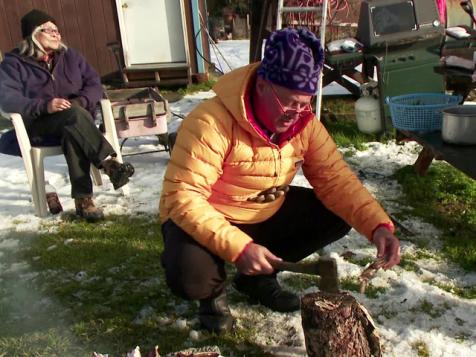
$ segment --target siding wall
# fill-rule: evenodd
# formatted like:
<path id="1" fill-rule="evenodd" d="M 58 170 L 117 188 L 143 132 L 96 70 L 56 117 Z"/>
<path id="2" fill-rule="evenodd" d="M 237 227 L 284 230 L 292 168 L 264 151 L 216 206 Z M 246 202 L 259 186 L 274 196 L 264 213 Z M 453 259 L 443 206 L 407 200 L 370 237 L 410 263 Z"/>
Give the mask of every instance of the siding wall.
<path id="1" fill-rule="evenodd" d="M 113 53 L 107 48 L 107 44 L 113 42 L 121 43 L 121 39 L 116 10 L 115 0 L 0 0 L 0 51 L 4 53 L 14 48 L 21 39 L 21 28 L 20 21 L 22 16 L 34 8 L 44 11 L 55 18 L 64 42 L 84 55 L 88 61 L 98 72 L 102 77 L 117 71 L 118 69 Z M 185 11 L 187 24 L 191 73 L 197 73 L 195 38 L 193 28 L 190 0 L 185 0 Z M 206 22 L 205 0 L 199 0 L 201 10 Z M 201 34 L 204 45 L 209 43 L 204 30 Z M 206 45 L 204 56 L 209 59 L 209 49 Z"/>
<path id="2" fill-rule="evenodd" d="M 117 66 L 113 54 L 105 45 L 110 42 L 120 41 L 119 31 L 114 0 L 0 0 L 0 51 L 7 52 L 14 48 L 21 39 L 21 31 L 20 20 L 22 16 L 32 9 L 36 8 L 46 12 L 55 19 L 62 34 L 63 41 L 83 54 L 91 65 L 96 69 L 101 76 L 117 71 Z"/>

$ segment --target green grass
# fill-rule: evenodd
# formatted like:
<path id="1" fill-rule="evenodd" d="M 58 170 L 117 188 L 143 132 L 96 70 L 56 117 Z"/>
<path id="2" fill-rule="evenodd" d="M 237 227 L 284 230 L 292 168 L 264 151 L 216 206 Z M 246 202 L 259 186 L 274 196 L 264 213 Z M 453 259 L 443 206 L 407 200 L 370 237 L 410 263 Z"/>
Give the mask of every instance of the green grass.
<path id="1" fill-rule="evenodd" d="M 422 247 L 419 248 L 419 249 L 411 253 L 402 254 L 401 259 L 399 266 L 404 269 L 408 271 L 412 271 L 418 273 L 422 272 L 418 264 L 418 260 L 427 259 L 433 259 L 437 261 L 441 261 L 443 259 L 441 255 L 437 252 L 433 252 Z"/>
<path id="2" fill-rule="evenodd" d="M 379 135 L 369 134 L 365 134 L 359 131 L 356 122 L 354 108 L 355 98 L 348 96 L 333 96 L 323 98 L 323 113 L 322 118 L 328 130 L 339 147 L 351 147 L 357 150 L 365 150 L 364 143 L 383 140 Z"/>
<path id="3" fill-rule="evenodd" d="M 355 118 L 355 112 L 354 108 L 356 99 L 351 96 L 324 96 L 322 99 L 322 107 L 325 112 L 328 112 L 333 114 L 340 119 L 343 117 L 348 119 L 351 118 Z"/>
<path id="4" fill-rule="evenodd" d="M 443 256 L 460 265 L 465 269 L 471 271 L 476 271 L 476 182 L 457 170 L 445 164 L 436 164 L 431 165 L 427 175 L 422 177 L 417 175 L 412 166 L 405 167 L 396 172 L 395 177 L 401 185 L 405 196 L 399 200 L 404 204 L 412 207 L 411 211 L 405 213 L 408 215 L 420 217 L 442 230 L 443 247 L 442 252 Z"/>
<path id="5" fill-rule="evenodd" d="M 287 274 L 281 278 L 284 283 L 292 289 L 301 291 L 313 287 L 317 287 L 319 283 L 319 278 L 316 276 L 304 274 Z"/>
<path id="6" fill-rule="evenodd" d="M 428 347 L 426 343 L 420 340 L 413 342 L 411 345 L 413 349 L 417 354 L 418 357 L 430 357 L 430 352 Z"/>
<path id="7" fill-rule="evenodd" d="M 319 278 L 315 276 L 302 274 L 292 274 L 282 278 L 283 282 L 290 287 L 296 290 L 300 291 L 319 286 Z M 346 277 L 340 279 L 340 286 L 341 290 L 345 290 L 353 292 L 360 292 L 360 283 L 356 277 Z M 366 288 L 365 294 L 368 298 L 375 299 L 386 292 L 388 288 L 381 287 L 377 287 L 369 283 Z"/>
<path id="8" fill-rule="evenodd" d="M 93 350 L 119 357 L 139 344 L 144 353 L 158 344 L 162 354 L 187 348 L 218 344 L 225 355 L 266 355 L 249 339 L 253 330 L 239 329 L 234 333 L 218 337 L 205 333 L 202 339 L 194 343 L 189 338 L 190 329 L 182 331 L 174 327 L 174 321 L 179 318 L 190 321 L 196 316 L 197 305 L 182 300 L 172 295 L 165 282 L 165 278 L 160 265 L 160 254 L 163 249 L 159 224 L 154 216 L 121 217 L 108 217 L 104 223 L 90 224 L 80 220 L 63 222 L 57 227 L 50 227 L 52 232 L 29 236 L 21 236 L 21 246 L 18 256 L 4 257 L 8 263 L 27 261 L 31 268 L 22 271 L 23 277 L 14 272 L 3 274 L 0 287 L 0 356 L 91 356 Z M 142 310 L 148 311 L 141 324 L 134 323 Z M 25 278 L 30 272 L 37 272 L 36 276 Z"/>
<path id="9" fill-rule="evenodd" d="M 414 257 L 408 254 L 404 254 L 401 256 L 401 260 L 399 264 L 400 267 L 408 271 L 418 272 L 421 270 L 420 269 Z"/>
<path id="10" fill-rule="evenodd" d="M 446 311 L 450 309 L 450 307 L 446 302 L 442 304 L 438 305 L 434 305 L 434 304 L 424 299 L 420 301 L 419 305 L 409 310 L 418 313 L 423 313 L 430 316 L 432 318 L 437 318 L 443 316 Z"/>
<path id="11" fill-rule="evenodd" d="M 369 264 L 373 263 L 375 261 L 375 257 L 372 257 L 368 256 L 366 257 L 359 258 L 351 257 L 345 258 L 345 260 L 350 262 L 351 263 L 364 267 Z"/>
<path id="12" fill-rule="evenodd" d="M 188 94 L 192 94 L 201 91 L 210 91 L 215 83 L 216 83 L 218 79 L 212 78 L 202 83 L 193 84 L 186 86 L 175 86 L 160 88 L 160 91 L 163 96 L 172 103 L 180 99 L 184 96 Z"/>
<path id="13" fill-rule="evenodd" d="M 376 318 L 378 319 L 381 316 L 385 317 L 387 319 L 392 319 L 398 316 L 399 314 L 399 312 L 392 309 L 384 305 L 384 306 L 381 307 L 381 311 L 377 314 Z"/>
<path id="14" fill-rule="evenodd" d="M 472 285 L 466 286 L 461 286 L 439 282 L 433 279 L 426 279 L 428 280 L 424 280 L 424 281 L 441 289 L 457 296 L 467 299 L 476 299 L 476 286 Z"/>
<path id="15" fill-rule="evenodd" d="M 193 84 L 189 86 L 182 88 L 179 89 L 177 93 L 185 95 L 188 94 L 192 94 L 196 92 L 203 91 L 207 91 L 211 90 L 213 86 L 216 82 L 216 80 L 212 79 L 205 82 L 197 84 Z"/>
<path id="16" fill-rule="evenodd" d="M 365 150 L 364 144 L 371 141 L 378 141 L 378 137 L 375 135 L 365 134 L 359 131 L 356 124 L 355 120 L 347 119 L 345 120 L 340 120 L 326 124 L 326 126 L 329 132 L 338 146 L 343 147 L 353 147 L 358 151 Z"/>
<path id="17" fill-rule="evenodd" d="M 360 292 L 360 283 L 356 277 L 347 277 L 340 280 L 341 288 L 344 290 L 355 292 Z M 369 298 L 374 299 L 378 298 L 381 295 L 386 293 L 388 289 L 384 287 L 379 287 L 372 285 L 370 282 L 366 287 L 365 291 L 365 295 Z"/>

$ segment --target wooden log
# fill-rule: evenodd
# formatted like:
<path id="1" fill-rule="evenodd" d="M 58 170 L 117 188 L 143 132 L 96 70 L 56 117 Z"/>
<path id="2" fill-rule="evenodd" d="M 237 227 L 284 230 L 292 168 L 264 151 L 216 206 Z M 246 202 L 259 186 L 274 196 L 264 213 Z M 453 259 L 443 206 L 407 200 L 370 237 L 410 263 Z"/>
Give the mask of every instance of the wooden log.
<path id="1" fill-rule="evenodd" d="M 379 337 L 372 319 L 367 311 L 353 296 L 346 292 L 334 293 L 319 292 L 305 295 L 301 300 L 301 313 L 307 353 L 309 357 L 358 357 L 381 356 Z"/>

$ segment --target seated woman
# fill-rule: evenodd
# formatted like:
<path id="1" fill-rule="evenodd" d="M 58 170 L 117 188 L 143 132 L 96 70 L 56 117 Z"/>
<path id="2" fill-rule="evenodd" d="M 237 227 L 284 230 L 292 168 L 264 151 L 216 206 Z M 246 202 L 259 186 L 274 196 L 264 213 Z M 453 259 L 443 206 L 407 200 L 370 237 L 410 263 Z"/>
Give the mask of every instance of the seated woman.
<path id="1" fill-rule="evenodd" d="M 92 222 L 103 218 L 103 211 L 94 205 L 92 198 L 92 181 L 90 175 L 90 164 L 105 170 L 116 190 L 127 183 L 134 170 L 131 164 L 121 164 L 115 160 L 116 154 L 111 146 L 94 124 L 93 117 L 95 109 L 103 94 L 99 76 L 80 54 L 64 45 L 54 19 L 42 11 L 32 10 L 21 19 L 21 26 L 23 39 L 15 49 L 6 55 L 0 66 L 0 106 L 3 111 L 21 113 L 30 139 L 46 136 L 59 138 L 67 163 L 77 215 L 81 216 Z"/>

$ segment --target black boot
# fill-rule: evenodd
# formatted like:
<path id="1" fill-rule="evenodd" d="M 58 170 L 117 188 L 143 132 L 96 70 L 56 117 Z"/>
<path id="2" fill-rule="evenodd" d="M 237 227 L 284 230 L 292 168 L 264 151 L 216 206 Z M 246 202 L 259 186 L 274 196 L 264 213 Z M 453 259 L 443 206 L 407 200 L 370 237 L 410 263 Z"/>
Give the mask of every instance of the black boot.
<path id="1" fill-rule="evenodd" d="M 212 298 L 204 299 L 200 300 L 199 315 L 199 320 L 202 327 L 210 332 L 218 334 L 230 331 L 233 329 L 235 321 L 230 311 L 227 300 L 226 293 L 222 292 L 219 296 Z"/>
<path id="2" fill-rule="evenodd" d="M 233 280 L 233 284 L 236 289 L 251 298 L 258 301 L 261 304 L 275 311 L 284 312 L 292 312 L 300 309 L 300 299 L 296 294 L 283 290 L 276 279 L 276 274 L 268 275 L 262 275 L 250 276 L 241 274 L 237 274 Z"/>
<path id="3" fill-rule="evenodd" d="M 102 162 L 101 166 L 104 170 L 104 171 L 109 177 L 113 185 L 115 190 L 123 186 L 129 182 L 129 178 L 134 174 L 134 167 L 129 163 L 120 163 L 114 159 L 107 159 Z"/>

